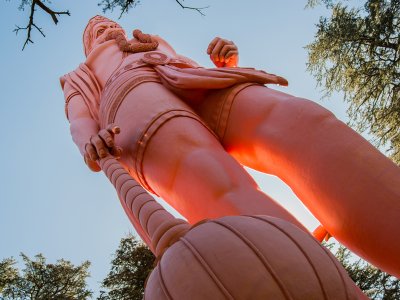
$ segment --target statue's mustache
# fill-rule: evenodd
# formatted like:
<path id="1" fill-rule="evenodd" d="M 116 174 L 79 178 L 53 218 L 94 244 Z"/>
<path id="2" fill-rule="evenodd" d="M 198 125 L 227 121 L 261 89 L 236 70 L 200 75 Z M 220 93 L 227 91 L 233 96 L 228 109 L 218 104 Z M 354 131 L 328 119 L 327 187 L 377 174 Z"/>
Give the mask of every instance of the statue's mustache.
<path id="1" fill-rule="evenodd" d="M 102 35 L 97 38 L 98 39 L 98 43 L 102 43 L 105 42 L 108 35 L 113 32 L 120 32 L 124 34 L 125 36 L 125 30 L 119 27 L 117 28 L 106 28 Z"/>
<path id="2" fill-rule="evenodd" d="M 111 32 L 123 32 L 125 34 L 124 28 L 123 30 L 121 27 L 116 27 L 118 28 L 107 28 L 104 33 L 104 35 L 106 35 L 110 33 Z"/>

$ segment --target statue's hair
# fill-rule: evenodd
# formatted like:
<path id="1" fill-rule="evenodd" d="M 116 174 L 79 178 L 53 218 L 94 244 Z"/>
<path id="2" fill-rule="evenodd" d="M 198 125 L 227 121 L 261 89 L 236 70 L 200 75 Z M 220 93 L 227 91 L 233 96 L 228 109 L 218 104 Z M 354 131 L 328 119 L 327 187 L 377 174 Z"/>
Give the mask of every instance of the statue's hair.
<path id="1" fill-rule="evenodd" d="M 93 43 L 96 38 L 93 31 L 94 26 L 100 23 L 113 23 L 117 25 L 120 28 L 119 24 L 103 16 L 97 15 L 89 19 L 88 23 L 85 28 L 83 35 L 83 43 L 85 56 L 87 57 L 90 52 L 92 49 Z"/>

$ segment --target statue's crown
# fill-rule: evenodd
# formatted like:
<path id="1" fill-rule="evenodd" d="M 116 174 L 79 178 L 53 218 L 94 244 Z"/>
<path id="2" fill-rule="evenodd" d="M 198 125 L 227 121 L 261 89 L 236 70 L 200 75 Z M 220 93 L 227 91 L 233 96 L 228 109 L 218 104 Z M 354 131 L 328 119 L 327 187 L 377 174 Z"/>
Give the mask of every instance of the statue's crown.
<path id="1" fill-rule="evenodd" d="M 87 27 L 91 26 L 90 27 L 95 25 L 96 24 L 103 22 L 113 22 L 113 21 L 105 17 L 100 15 L 95 15 L 97 16 L 92 17 L 89 21 L 87 25 Z"/>

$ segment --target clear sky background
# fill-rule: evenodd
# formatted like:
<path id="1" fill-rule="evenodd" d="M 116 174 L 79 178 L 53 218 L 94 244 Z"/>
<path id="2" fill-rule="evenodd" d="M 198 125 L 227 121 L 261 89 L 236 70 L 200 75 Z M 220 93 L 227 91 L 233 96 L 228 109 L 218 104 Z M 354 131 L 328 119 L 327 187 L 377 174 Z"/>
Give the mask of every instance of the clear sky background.
<path id="1" fill-rule="evenodd" d="M 72 17 L 60 16 L 58 25 L 54 26 L 49 16 L 39 11 L 35 17 L 37 24 L 43 28 L 47 36 L 43 38 L 35 31 L 33 35 L 34 42 L 21 52 L 26 32 L 22 32 L 17 36 L 12 32 L 15 24 L 25 26 L 28 19 L 29 9 L 23 12 L 17 10 L 19 1 L 0 1 L 0 32 L 1 36 L 0 77 L 1 90 L 0 115 L 1 140 L 0 197 L 0 260 L 23 252 L 30 256 L 43 252 L 50 263 L 60 258 L 71 260 L 75 265 L 89 259 L 92 263 L 89 284 L 97 295 L 100 282 L 109 270 L 109 262 L 122 237 L 133 230 L 120 205 L 112 186 L 102 173 L 93 173 L 86 168 L 80 155 L 70 136 L 68 123 L 64 114 L 64 99 L 58 80 L 61 75 L 74 69 L 84 60 L 82 45 L 82 32 L 89 18 L 102 12 L 96 1 L 54 1 L 49 5 L 60 10 L 69 9 Z M 307 52 L 303 47 L 313 40 L 319 17 L 327 13 L 323 8 L 304 9 L 307 0 L 269 0 L 229 1 L 215 0 L 187 1 L 187 5 L 202 6 L 210 5 L 204 18 L 195 11 L 183 10 L 172 0 L 142 0 L 142 4 L 120 19 L 120 24 L 128 31 L 138 28 L 147 33 L 158 34 L 174 46 L 177 52 L 192 58 L 205 67 L 213 66 L 206 53 L 207 45 L 216 35 L 232 40 L 238 45 L 240 53 L 240 66 L 250 66 L 283 76 L 289 80 L 289 87 L 281 89 L 288 93 L 314 100 L 331 110 L 341 119 L 346 121 L 344 103 L 339 95 L 329 100 L 320 101 L 322 93 L 316 89 L 316 82 L 306 71 Z M 249 170 L 264 191 L 269 194 L 288 209 L 312 231 L 318 224 L 286 185 L 276 178 Z M 111 18 L 118 19 L 119 11 L 105 15 Z"/>

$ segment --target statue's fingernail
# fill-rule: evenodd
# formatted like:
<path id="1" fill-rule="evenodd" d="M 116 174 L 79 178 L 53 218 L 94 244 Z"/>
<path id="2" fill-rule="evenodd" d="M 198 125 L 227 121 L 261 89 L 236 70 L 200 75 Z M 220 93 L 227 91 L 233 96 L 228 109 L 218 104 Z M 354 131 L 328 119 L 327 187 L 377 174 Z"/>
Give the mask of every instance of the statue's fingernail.
<path id="1" fill-rule="evenodd" d="M 113 132 L 116 134 L 120 133 L 120 127 L 116 126 L 113 128 Z"/>

